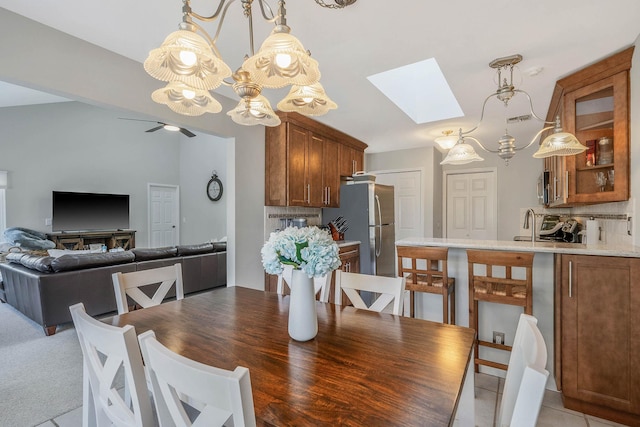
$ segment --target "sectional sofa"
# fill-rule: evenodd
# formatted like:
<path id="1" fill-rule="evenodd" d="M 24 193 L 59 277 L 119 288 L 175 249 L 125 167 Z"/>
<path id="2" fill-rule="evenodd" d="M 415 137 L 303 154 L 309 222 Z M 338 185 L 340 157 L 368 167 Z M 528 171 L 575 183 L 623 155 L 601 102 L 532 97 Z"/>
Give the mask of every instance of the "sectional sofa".
<path id="1" fill-rule="evenodd" d="M 136 248 L 129 251 L 101 253 L 69 253 L 57 257 L 36 255 L 27 253 L 11 253 L 7 255 L 6 262 L 0 264 L 0 269 L 6 302 L 43 327 L 46 335 L 54 334 L 58 325 L 72 321 L 68 307 L 79 302 L 83 302 L 88 313 L 93 317 L 117 311 L 115 295 L 111 275 L 116 272 L 129 272 L 166 266 L 178 263 L 182 264 L 184 291 L 185 295 L 226 285 L 226 243 L 207 244 L 188 245 L 160 248 Z M 174 292 L 167 297 L 175 297 Z"/>

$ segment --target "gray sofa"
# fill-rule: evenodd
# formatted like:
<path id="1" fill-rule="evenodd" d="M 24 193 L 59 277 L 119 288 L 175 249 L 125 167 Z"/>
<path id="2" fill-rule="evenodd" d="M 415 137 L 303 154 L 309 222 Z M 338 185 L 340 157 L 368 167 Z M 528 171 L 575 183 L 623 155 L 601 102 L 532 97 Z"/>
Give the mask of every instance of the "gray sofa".
<path id="1" fill-rule="evenodd" d="M 79 302 L 83 302 L 88 313 L 93 316 L 101 315 L 117 311 L 115 296 L 111 275 L 116 272 L 131 272 L 182 263 L 184 294 L 186 295 L 226 285 L 226 244 L 185 245 L 163 248 L 137 248 L 129 251 L 91 254 L 66 254 L 59 257 L 41 256 L 24 253 L 12 253 L 7 256 L 6 263 L 0 264 L 0 269 L 4 290 L 4 300 L 28 317 L 43 327 L 46 335 L 54 334 L 58 325 L 72 321 L 68 307 Z M 175 297 L 175 293 L 170 293 L 168 297 Z"/>

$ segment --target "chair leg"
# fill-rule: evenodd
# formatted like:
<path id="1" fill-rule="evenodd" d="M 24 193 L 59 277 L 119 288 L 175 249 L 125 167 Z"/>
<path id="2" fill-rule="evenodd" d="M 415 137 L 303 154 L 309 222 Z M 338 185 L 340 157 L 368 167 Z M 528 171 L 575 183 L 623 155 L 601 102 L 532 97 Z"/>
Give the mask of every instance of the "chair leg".
<path id="1" fill-rule="evenodd" d="M 444 324 L 448 324 L 449 322 L 449 293 L 447 288 L 443 286 L 442 290 L 443 290 L 442 296 L 443 302 L 443 319 L 442 323 Z"/>
<path id="2" fill-rule="evenodd" d="M 414 318 L 415 316 L 415 307 L 414 294 L 416 294 L 412 291 L 409 291 L 410 299 L 409 305 L 410 307 L 410 316 L 408 317 Z"/>
<path id="3" fill-rule="evenodd" d="M 451 305 L 450 311 L 451 309 L 451 315 L 450 324 L 456 324 L 455 317 L 455 291 L 455 287 L 452 287 L 451 290 L 451 302 L 450 307 Z"/>
<path id="4" fill-rule="evenodd" d="M 478 301 L 474 299 L 473 304 L 473 308 L 472 317 L 470 317 L 470 322 L 472 318 L 473 325 L 472 328 L 476 330 L 476 337 L 474 343 L 474 349 L 475 359 L 479 359 L 479 330 L 478 326 L 479 322 L 478 315 Z M 474 368 L 476 373 L 479 373 L 479 364 L 474 361 Z"/>

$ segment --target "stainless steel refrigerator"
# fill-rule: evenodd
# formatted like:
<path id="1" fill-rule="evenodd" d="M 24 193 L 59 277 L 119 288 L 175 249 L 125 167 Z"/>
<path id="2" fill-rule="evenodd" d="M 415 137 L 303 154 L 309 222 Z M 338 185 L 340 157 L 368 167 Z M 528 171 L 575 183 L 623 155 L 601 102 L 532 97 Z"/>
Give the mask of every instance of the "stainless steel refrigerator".
<path id="1" fill-rule="evenodd" d="M 370 182 L 362 182 L 348 185 L 342 185 L 340 189 L 340 208 L 323 208 L 322 213 L 322 221 L 326 224 L 337 218 L 342 217 L 346 222 L 345 240 L 356 240 L 361 242 L 360 249 L 360 273 L 384 276 L 395 277 L 395 236 L 394 213 L 394 186 L 381 185 Z"/>

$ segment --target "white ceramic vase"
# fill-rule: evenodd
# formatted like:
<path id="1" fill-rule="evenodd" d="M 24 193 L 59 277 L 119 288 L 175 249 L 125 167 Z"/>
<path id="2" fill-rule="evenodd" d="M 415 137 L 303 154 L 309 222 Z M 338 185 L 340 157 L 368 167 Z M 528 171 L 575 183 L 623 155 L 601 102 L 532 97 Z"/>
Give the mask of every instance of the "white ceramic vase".
<path id="1" fill-rule="evenodd" d="M 313 339 L 317 334 L 318 329 L 316 307 L 316 303 L 313 278 L 309 278 L 307 274 L 301 270 L 293 270 L 289 283 L 290 291 L 290 299 L 288 323 L 288 332 L 291 338 L 297 341 L 307 341 Z"/>

